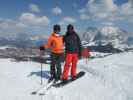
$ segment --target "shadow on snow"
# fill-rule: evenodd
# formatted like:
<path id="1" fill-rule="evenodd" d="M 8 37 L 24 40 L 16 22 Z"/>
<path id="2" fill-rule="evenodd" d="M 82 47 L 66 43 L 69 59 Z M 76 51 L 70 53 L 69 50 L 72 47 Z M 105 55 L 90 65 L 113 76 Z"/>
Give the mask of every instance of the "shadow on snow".
<path id="1" fill-rule="evenodd" d="M 49 79 L 50 77 L 50 71 L 42 71 L 42 78 Z M 28 77 L 35 76 L 33 75 L 41 77 L 41 71 L 36 71 L 38 72 L 31 72 L 28 76 Z"/>

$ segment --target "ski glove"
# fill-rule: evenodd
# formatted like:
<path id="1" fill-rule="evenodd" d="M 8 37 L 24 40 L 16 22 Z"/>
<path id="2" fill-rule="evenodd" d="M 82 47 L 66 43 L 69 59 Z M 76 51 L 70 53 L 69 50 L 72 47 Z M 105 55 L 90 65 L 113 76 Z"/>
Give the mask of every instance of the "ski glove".
<path id="1" fill-rule="evenodd" d="M 40 50 L 44 50 L 46 49 L 42 46 L 40 46 Z"/>

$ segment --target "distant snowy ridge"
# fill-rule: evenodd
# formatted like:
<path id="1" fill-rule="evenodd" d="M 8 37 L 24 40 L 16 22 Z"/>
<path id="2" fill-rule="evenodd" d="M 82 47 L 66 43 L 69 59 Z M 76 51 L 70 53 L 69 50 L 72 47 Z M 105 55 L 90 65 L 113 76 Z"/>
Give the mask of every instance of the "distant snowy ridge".
<path id="1" fill-rule="evenodd" d="M 107 26 L 105 27 L 100 28 L 90 27 L 85 31 L 81 37 L 82 39 L 83 40 L 87 42 L 92 45 L 103 45 L 110 44 L 114 46 L 116 48 L 120 48 L 120 49 L 132 47 L 133 45 L 133 41 L 132 43 L 130 37 L 131 39 L 132 35 L 125 31 L 117 27 Z"/>
<path id="2" fill-rule="evenodd" d="M 45 42 L 46 42 L 46 41 L 48 37 L 47 36 L 43 34 L 41 35 L 37 35 L 25 33 L 21 33 L 19 34 L 18 34 L 14 36 L 7 36 L 3 37 L 5 36 L 0 36 L 0 46 L 7 46 L 22 47 L 31 47 L 38 46 Z"/>

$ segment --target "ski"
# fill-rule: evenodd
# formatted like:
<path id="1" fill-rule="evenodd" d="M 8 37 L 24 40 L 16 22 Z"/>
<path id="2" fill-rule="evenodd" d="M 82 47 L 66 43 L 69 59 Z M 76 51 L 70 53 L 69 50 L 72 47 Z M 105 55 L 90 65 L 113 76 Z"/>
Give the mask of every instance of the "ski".
<path id="1" fill-rule="evenodd" d="M 36 91 L 32 92 L 32 94 L 45 95 L 46 95 L 49 90 L 53 87 L 58 88 L 62 87 L 78 79 L 85 75 L 85 72 L 81 71 L 76 75 L 76 76 L 75 80 L 70 79 L 66 82 L 60 81 L 62 82 L 55 83 L 55 81 L 53 81 L 49 83 L 44 87 L 43 87 Z"/>
<path id="2" fill-rule="evenodd" d="M 69 79 L 65 82 L 61 81 L 60 83 L 54 84 L 53 83 L 53 87 L 58 88 L 66 85 L 80 78 L 85 75 L 85 72 L 84 71 L 80 71 L 76 76 L 75 80 Z"/>
<path id="3" fill-rule="evenodd" d="M 43 85 L 34 91 L 30 93 L 33 95 L 36 95 L 37 94 L 44 89 L 46 89 L 54 82 L 52 81 L 50 82 L 46 83 L 48 84 Z"/>
<path id="4" fill-rule="evenodd" d="M 38 93 L 40 95 L 46 95 L 49 90 L 57 83 L 55 81 L 50 84 L 44 89 L 41 89 L 43 90 Z"/>

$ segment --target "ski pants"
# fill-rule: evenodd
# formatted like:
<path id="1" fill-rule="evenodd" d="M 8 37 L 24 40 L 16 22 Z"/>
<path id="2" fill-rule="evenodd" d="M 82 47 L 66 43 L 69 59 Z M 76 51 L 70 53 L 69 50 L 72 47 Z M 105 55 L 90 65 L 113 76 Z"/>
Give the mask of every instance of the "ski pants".
<path id="1" fill-rule="evenodd" d="M 66 53 L 65 64 L 63 73 L 62 78 L 62 80 L 68 80 L 69 69 L 71 68 L 71 74 L 72 78 L 75 78 L 76 74 L 76 67 L 78 59 L 78 53 Z"/>
<path id="2" fill-rule="evenodd" d="M 64 54 L 59 54 L 51 53 L 51 62 L 50 71 L 51 77 L 53 77 L 55 79 L 59 80 L 61 75 L 61 63 L 62 55 Z"/>

